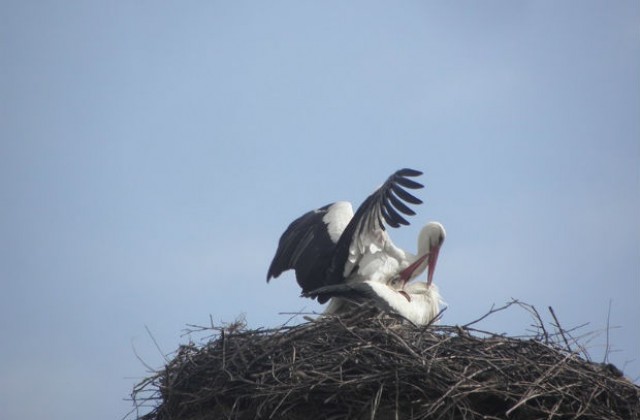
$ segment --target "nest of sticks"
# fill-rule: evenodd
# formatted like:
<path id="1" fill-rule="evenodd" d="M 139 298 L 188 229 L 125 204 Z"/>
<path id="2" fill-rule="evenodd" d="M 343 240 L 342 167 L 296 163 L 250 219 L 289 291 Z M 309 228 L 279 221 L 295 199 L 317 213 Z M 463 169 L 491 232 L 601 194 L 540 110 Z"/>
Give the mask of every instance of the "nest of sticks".
<path id="1" fill-rule="evenodd" d="M 464 326 L 437 326 L 417 327 L 395 318 L 375 316 L 364 311 L 341 317 L 324 317 L 298 325 L 271 329 L 248 330 L 241 322 L 223 327 L 200 327 L 214 335 L 203 344 L 182 345 L 165 367 L 137 385 L 133 392 L 136 418 L 143 420 L 268 419 L 540 419 L 640 419 L 640 388 L 625 378 L 614 365 L 590 362 L 583 351 L 576 351 L 570 335 L 556 323 L 550 333 L 534 308 L 514 301 Z M 515 303 L 524 307 L 537 317 L 536 330 L 528 337 L 511 338 L 475 329 L 473 325 L 484 317 Z M 145 415 L 139 414 L 143 409 L 152 410 Z"/>

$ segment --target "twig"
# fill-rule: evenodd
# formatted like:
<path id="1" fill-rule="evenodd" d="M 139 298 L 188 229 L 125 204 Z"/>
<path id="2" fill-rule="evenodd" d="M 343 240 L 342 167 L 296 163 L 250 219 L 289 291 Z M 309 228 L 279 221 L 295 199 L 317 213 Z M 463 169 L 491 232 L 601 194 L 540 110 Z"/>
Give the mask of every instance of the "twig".
<path id="1" fill-rule="evenodd" d="M 166 355 L 161 349 L 158 343 L 153 335 L 147 325 L 145 325 L 145 329 L 154 344 L 156 348 L 163 358 L 168 364 L 169 360 Z"/>
<path id="2" fill-rule="evenodd" d="M 553 309 L 550 305 L 548 308 L 555 322 L 555 324 L 559 332 L 565 343 L 567 350 L 571 352 L 573 351 L 564 333 L 564 331 L 559 322 L 558 318 L 557 318 Z"/>
<path id="3" fill-rule="evenodd" d="M 606 342 L 603 363 L 607 363 L 609 362 L 608 358 L 610 350 L 609 338 L 610 328 L 610 321 L 611 311 L 612 301 L 613 300 L 609 299 L 607 315 L 606 324 Z"/>
<path id="4" fill-rule="evenodd" d="M 468 327 L 477 323 L 483 320 L 489 316 L 497 312 L 499 312 L 504 310 L 515 304 L 520 303 L 516 300 L 513 300 L 498 308 L 495 308 L 495 304 L 493 304 L 488 312 L 479 318 L 462 326 L 464 328 L 468 328 Z"/>

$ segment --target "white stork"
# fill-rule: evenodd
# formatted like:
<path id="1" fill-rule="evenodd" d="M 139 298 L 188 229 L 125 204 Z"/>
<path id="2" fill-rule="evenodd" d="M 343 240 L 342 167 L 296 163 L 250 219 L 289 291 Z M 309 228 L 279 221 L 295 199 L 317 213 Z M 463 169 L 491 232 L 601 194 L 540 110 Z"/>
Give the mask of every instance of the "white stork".
<path id="1" fill-rule="evenodd" d="M 330 287 L 368 282 L 372 290 L 381 292 L 380 296 L 387 296 L 387 290 L 403 298 L 411 305 L 415 305 L 420 299 L 411 299 L 408 291 L 401 292 L 407 283 L 428 268 L 427 288 L 432 287 L 437 294 L 435 287 L 431 284 L 440 248 L 444 239 L 444 228 L 438 223 L 429 223 L 422 229 L 418 238 L 418 254 L 413 255 L 395 246 L 386 231 L 385 224 L 395 228 L 409 223 L 400 213 L 407 215 L 416 214 L 404 203 L 419 204 L 423 202 L 403 189 L 418 189 L 424 186 L 408 178 L 421 175 L 421 171 L 402 169 L 393 174 L 363 202 L 354 214 L 350 202 L 337 202 L 309 212 L 292 222 L 280 238 L 278 248 L 267 273 L 267 281 L 278 276 L 286 270 L 293 269 L 304 296 L 316 297 L 320 303 L 324 303 L 330 298 L 336 295 L 326 312 L 333 313 L 342 311 L 345 301 L 339 297 L 345 290 Z M 418 292 L 418 286 L 414 287 L 409 291 Z"/>

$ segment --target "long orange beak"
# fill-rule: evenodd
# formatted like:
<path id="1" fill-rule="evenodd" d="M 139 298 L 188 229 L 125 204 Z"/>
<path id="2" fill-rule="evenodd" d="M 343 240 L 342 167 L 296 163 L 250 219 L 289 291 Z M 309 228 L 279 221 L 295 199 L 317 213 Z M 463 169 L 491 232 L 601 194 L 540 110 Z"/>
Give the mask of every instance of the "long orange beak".
<path id="1" fill-rule="evenodd" d="M 427 285 L 430 286 L 432 282 L 439 253 L 440 249 L 439 245 L 438 247 L 434 247 L 428 255 L 430 255 L 428 268 Z"/>
<path id="2" fill-rule="evenodd" d="M 403 282 L 403 286 L 411 279 L 413 274 L 418 267 L 428 258 L 430 254 L 428 253 L 419 258 L 406 268 L 398 274 L 400 278 Z"/>

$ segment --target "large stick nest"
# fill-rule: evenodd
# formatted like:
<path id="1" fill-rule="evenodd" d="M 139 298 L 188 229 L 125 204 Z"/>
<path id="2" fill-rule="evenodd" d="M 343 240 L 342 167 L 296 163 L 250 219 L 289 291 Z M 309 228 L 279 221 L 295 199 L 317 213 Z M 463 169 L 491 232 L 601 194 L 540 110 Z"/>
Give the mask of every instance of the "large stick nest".
<path id="1" fill-rule="evenodd" d="M 640 388 L 629 381 L 613 365 L 590 362 L 570 347 L 568 333 L 556 325 L 555 333 L 548 333 L 540 320 L 537 332 L 528 337 L 512 338 L 476 330 L 471 325 L 414 327 L 396 319 L 373 317 L 362 313 L 345 317 L 325 317 L 299 325 L 267 330 L 249 330 L 239 323 L 222 328 L 207 328 L 216 335 L 204 345 L 189 344 L 182 346 L 164 368 L 134 388 L 133 398 L 138 408 L 151 405 L 151 412 L 140 417 L 145 420 L 266 419 L 504 419 L 570 418 L 593 419 L 640 419 Z M 537 315 L 535 308 L 527 308 Z"/>

